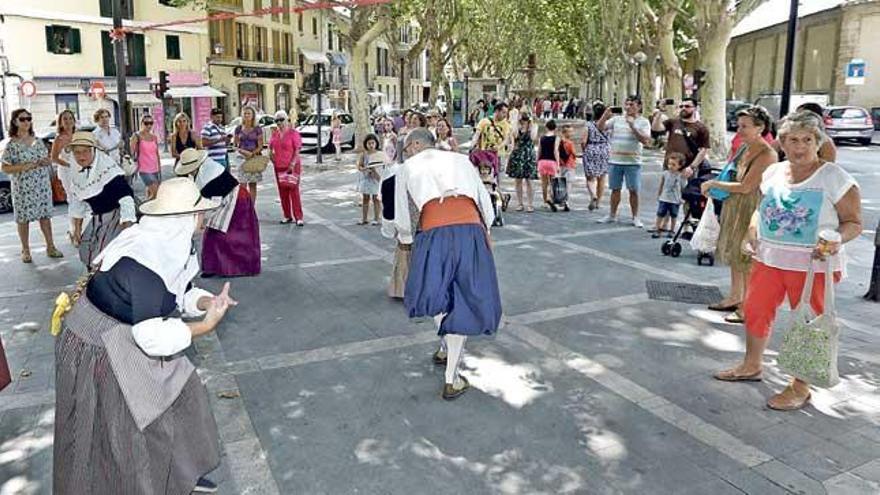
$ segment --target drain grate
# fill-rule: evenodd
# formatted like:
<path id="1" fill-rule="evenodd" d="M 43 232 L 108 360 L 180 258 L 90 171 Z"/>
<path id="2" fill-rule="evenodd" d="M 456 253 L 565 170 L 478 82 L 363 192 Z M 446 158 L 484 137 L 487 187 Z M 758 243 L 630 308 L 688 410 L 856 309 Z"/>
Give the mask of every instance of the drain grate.
<path id="1" fill-rule="evenodd" d="M 715 303 L 722 299 L 722 295 L 719 287 L 715 286 L 662 281 L 656 280 L 646 280 L 646 288 L 650 299 L 657 300 L 679 302 L 693 304 L 710 304 Z"/>

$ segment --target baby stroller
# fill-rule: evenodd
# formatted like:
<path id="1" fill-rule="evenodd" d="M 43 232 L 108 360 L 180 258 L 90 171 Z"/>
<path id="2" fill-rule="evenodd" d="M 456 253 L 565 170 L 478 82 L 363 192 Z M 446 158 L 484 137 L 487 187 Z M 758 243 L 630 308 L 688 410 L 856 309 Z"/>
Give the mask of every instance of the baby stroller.
<path id="1" fill-rule="evenodd" d="M 477 169 L 482 181 L 490 196 L 495 217 L 492 227 L 500 227 L 504 225 L 503 216 L 503 200 L 502 196 L 498 190 L 497 176 L 499 167 L 497 155 L 489 152 L 481 151 L 475 151 L 470 154 L 470 159 L 472 163 Z"/>
<path id="2" fill-rule="evenodd" d="M 701 184 L 717 177 L 717 171 L 710 168 L 704 173 L 690 180 L 681 195 L 684 202 L 684 217 L 672 238 L 665 241 L 661 246 L 662 255 L 678 258 L 682 252 L 682 246 L 679 240 L 690 241 L 698 225 L 709 200 L 701 193 Z M 705 261 L 708 266 L 713 266 L 715 261 L 713 252 L 697 252 L 697 264 L 702 266 Z"/>

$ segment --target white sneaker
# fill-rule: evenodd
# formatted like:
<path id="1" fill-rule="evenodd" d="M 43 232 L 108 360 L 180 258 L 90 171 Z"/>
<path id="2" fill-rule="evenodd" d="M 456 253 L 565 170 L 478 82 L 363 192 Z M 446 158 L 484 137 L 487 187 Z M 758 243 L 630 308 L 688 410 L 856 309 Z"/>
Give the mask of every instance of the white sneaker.
<path id="1" fill-rule="evenodd" d="M 610 215 L 610 214 L 598 220 L 597 219 L 597 223 L 604 224 L 613 223 L 617 223 L 618 221 L 617 217 Z"/>
<path id="2" fill-rule="evenodd" d="M 635 218 L 633 218 L 632 223 L 633 226 L 637 228 L 644 228 L 644 226 L 641 220 L 637 217 Z"/>

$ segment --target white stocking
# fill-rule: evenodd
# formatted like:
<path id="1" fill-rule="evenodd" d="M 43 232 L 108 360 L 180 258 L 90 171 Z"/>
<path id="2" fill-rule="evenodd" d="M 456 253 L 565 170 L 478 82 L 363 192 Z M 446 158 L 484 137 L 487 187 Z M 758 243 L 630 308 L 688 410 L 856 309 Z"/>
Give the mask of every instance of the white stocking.
<path id="1" fill-rule="evenodd" d="M 433 317 L 437 330 L 439 331 L 443 318 L 446 316 L 446 313 L 441 313 Z M 448 352 L 447 351 L 447 344 L 446 340 L 445 335 L 441 335 L 440 340 L 440 346 L 439 350 L 444 353 Z"/>
<path id="2" fill-rule="evenodd" d="M 445 377 L 445 383 L 455 385 L 459 383 L 458 370 L 463 351 L 464 346 L 467 336 L 463 335 L 447 334 L 445 339 L 448 350 Z"/>

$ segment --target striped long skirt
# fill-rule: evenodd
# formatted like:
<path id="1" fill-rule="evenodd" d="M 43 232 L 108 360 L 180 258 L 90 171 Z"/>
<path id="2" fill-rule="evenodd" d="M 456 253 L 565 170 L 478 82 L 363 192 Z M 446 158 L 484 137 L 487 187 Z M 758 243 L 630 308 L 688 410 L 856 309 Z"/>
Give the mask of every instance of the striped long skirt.
<path id="1" fill-rule="evenodd" d="M 219 466 L 220 455 L 216 424 L 210 409 L 207 392 L 194 371 L 173 404 L 142 431 L 138 429 L 110 363 L 101 335 L 108 331 L 132 331 L 130 327 L 102 313 L 83 297 L 64 319 L 63 332 L 56 341 L 56 399 L 53 474 L 53 494 L 58 495 L 111 494 L 142 495 L 188 495 L 195 486 L 197 479 Z"/>
<path id="2" fill-rule="evenodd" d="M 92 216 L 90 221 L 83 231 L 79 248 L 79 257 L 83 264 L 88 268 L 92 268 L 92 260 L 123 230 L 120 224 L 120 211 L 118 208 L 109 212 Z"/>

